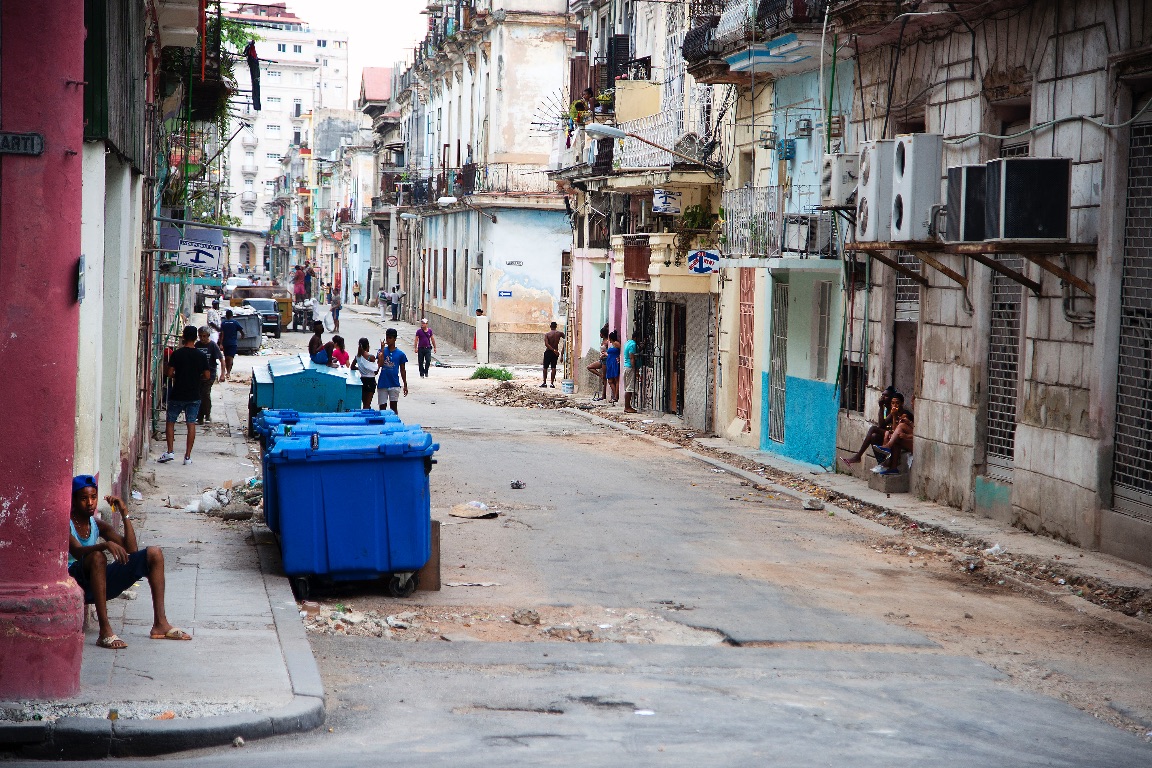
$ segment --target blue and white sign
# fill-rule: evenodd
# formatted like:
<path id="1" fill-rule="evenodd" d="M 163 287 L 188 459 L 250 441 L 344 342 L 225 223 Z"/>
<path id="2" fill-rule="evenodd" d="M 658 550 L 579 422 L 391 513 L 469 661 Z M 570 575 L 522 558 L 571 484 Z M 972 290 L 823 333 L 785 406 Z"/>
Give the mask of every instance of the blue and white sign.
<path id="1" fill-rule="evenodd" d="M 180 238 L 177 262 L 180 266 L 190 267 L 207 271 L 219 271 L 222 259 L 223 245 L 197 239 Z"/>
<path id="2" fill-rule="evenodd" d="M 706 250 L 698 250 L 692 252 L 688 257 L 687 263 L 690 271 L 696 274 L 711 274 L 714 270 L 720 258 L 720 254 L 718 251 Z"/>
<path id="3" fill-rule="evenodd" d="M 682 212 L 681 207 L 682 193 L 660 189 L 653 189 L 653 206 L 652 210 L 654 214 L 659 214 L 680 215 Z"/>
<path id="4" fill-rule="evenodd" d="M 512 291 L 508 290 L 499 290 L 498 293 L 498 297 L 503 298 L 512 298 Z"/>

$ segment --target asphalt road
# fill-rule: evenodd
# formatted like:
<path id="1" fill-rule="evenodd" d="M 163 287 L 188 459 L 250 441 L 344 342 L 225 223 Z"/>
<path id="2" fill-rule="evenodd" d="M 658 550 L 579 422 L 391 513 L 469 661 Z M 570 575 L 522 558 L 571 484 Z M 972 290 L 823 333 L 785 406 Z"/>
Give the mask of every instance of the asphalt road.
<path id="1" fill-rule="evenodd" d="M 658 448 L 557 411 L 491 407 L 469 400 L 450 388 L 461 375 L 435 368 L 429 381 L 417 378 L 413 362 L 409 379 L 412 395 L 401 402 L 402 417 L 430 428 L 443 448 L 431 480 L 437 517 L 455 503 L 479 498 L 506 510 L 502 519 L 444 527 L 445 570 L 466 565 L 469 578 L 497 581 L 502 586 L 415 593 L 414 602 L 464 606 L 586 606 L 654 612 L 671 621 L 720 633 L 730 642 L 710 645 L 546 642 L 400 642 L 374 638 L 311 635 L 328 694 L 329 722 L 323 731 L 168 759 L 190 766 L 377 765 L 527 765 L 1048 766 L 1152 766 L 1152 746 L 1061 701 L 1018 689 L 991 665 L 947 653 L 922 633 L 856 610 L 830 608 L 788 572 L 820 558 L 842 558 L 843 542 L 821 541 L 793 527 L 802 513 L 797 502 L 777 496 L 748 501 L 740 481 L 677 452 Z M 346 314 L 343 334 L 350 342 L 381 331 Z M 771 578 L 737 564 L 767 560 L 776 566 Z M 510 490 L 511 479 L 524 480 L 525 490 Z"/>

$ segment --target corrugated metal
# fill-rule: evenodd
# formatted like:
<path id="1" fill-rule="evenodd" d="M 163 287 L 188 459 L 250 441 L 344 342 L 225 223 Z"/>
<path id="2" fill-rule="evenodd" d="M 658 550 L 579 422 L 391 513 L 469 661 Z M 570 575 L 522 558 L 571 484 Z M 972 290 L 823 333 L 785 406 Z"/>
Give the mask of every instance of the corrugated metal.
<path id="1" fill-rule="evenodd" d="M 773 285 L 772 307 L 773 305 L 770 358 L 769 383 L 769 437 L 773 442 L 783 443 L 785 435 L 785 404 L 787 357 L 789 288 L 788 282 L 774 280 Z"/>
<path id="2" fill-rule="evenodd" d="M 140 0 L 85 0 L 85 22 L 88 32 L 85 48 L 85 138 L 105 140 L 140 171 L 144 156 L 144 70 L 144 3 Z"/>

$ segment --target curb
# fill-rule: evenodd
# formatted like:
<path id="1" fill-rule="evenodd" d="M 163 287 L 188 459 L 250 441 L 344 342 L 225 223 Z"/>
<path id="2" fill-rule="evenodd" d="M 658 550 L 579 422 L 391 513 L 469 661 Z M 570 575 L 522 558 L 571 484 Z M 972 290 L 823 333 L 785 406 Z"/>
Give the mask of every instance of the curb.
<path id="1" fill-rule="evenodd" d="M 24 758 L 67 760 L 101 759 L 111 757 L 145 757 L 231 744 L 236 737 L 251 740 L 309 731 L 321 726 L 326 718 L 323 684 L 292 594 L 286 580 L 279 576 L 279 556 L 273 535 L 266 527 L 254 525 L 252 529 L 259 556 L 261 569 L 293 694 L 292 702 L 272 710 L 181 720 L 111 720 L 94 718 L 61 718 L 55 722 L 0 723 L 0 751 Z"/>
<path id="2" fill-rule="evenodd" d="M 1074 594 L 1049 589 L 1019 578 L 1008 570 L 989 563 L 986 570 L 1015 587 L 1050 600 L 1061 602 L 1076 611 L 1110 623 L 1117 627 L 1152 639 L 1152 625 L 1098 605 Z M 715 458 L 701 454 L 677 444 L 658 438 L 615 421 L 575 408 L 557 409 L 580 416 L 593 423 L 613 428 L 630 436 L 637 437 L 658 446 L 683 452 L 695 459 L 748 481 L 759 487 L 802 502 L 811 495 L 771 482 L 765 478 Z M 858 515 L 831 502 L 825 502 L 824 508 L 876 534 L 897 535 L 898 531 Z M 884 508 L 889 513 L 912 519 L 907 513 Z M 953 533 L 943 526 L 933 522 L 931 526 Z M 871 506 L 879 506 L 866 502 Z"/>

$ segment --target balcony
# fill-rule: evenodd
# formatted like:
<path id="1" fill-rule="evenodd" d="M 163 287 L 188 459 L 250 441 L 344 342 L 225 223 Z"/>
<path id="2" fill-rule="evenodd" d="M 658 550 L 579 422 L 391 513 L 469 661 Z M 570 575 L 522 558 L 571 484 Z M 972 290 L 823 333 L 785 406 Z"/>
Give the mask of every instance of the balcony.
<path id="1" fill-rule="evenodd" d="M 249 132 L 245 132 L 241 138 L 241 144 L 244 149 L 251 150 L 258 146 L 258 140 L 256 136 Z"/>
<path id="2" fill-rule="evenodd" d="M 613 287 L 647 290 L 657 293 L 707 293 L 717 291 L 719 273 L 711 263 L 695 263 L 686 255 L 677 255 L 677 234 L 669 232 L 643 235 L 617 235 L 612 237 L 613 250 L 624 253 L 624 259 L 614 262 L 613 273 Z"/>
<path id="3" fill-rule="evenodd" d="M 246 164 L 241 164 L 241 172 L 243 176 L 250 177 L 255 177 L 258 173 L 258 166 L 254 164 Z"/>
<path id="4" fill-rule="evenodd" d="M 545 168 L 537 165 L 524 164 L 492 163 L 477 167 L 475 182 L 475 193 L 480 194 L 556 194 L 556 185 L 548 176 Z"/>
<path id="5" fill-rule="evenodd" d="M 821 41 L 821 25 L 830 0 L 763 0 L 752 5 L 746 0 L 727 0 L 720 16 L 694 28 L 686 35 L 683 53 L 685 60 L 708 82 L 734 82 L 723 78 L 746 76 L 754 71 L 758 74 L 777 76 L 807 71 L 818 66 Z M 724 73 L 718 65 L 721 58 L 727 66 L 728 72 Z"/>
<path id="6" fill-rule="evenodd" d="M 662 111 L 647 117 L 621 122 L 618 127 L 628 133 L 634 134 L 664 147 L 673 148 L 689 133 L 702 136 L 707 134 L 707 126 L 700 125 L 695 118 L 697 110 L 689 112 L 681 109 Z M 673 156 L 670 152 L 652 146 L 634 138 L 624 138 L 623 145 L 613 159 L 613 164 L 623 170 L 644 169 L 671 169 L 673 165 L 680 165 L 686 162 Z"/>
<path id="7" fill-rule="evenodd" d="M 257 193 L 250 190 L 246 190 L 240 194 L 240 199 L 241 207 L 246 211 L 250 211 L 255 208 L 257 201 Z"/>
<path id="8" fill-rule="evenodd" d="M 780 256 L 780 235 L 781 227 L 779 187 L 748 187 L 723 191 L 722 206 L 724 213 L 723 230 L 721 240 L 721 251 L 726 258 L 774 258 Z"/>

